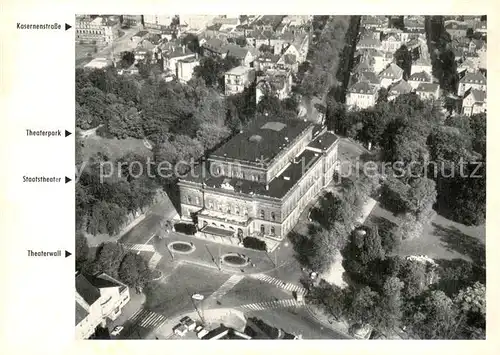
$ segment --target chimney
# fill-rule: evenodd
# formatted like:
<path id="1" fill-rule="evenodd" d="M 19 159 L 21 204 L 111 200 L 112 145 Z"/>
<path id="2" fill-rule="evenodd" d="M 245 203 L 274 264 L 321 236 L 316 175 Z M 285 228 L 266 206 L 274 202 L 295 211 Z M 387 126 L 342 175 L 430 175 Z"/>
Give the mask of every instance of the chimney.
<path id="1" fill-rule="evenodd" d="M 183 53 L 185 54 L 186 52 L 186 45 L 183 45 L 182 48 Z"/>
<path id="2" fill-rule="evenodd" d="M 266 191 L 270 190 L 269 189 L 269 185 L 267 183 L 266 185 Z"/>

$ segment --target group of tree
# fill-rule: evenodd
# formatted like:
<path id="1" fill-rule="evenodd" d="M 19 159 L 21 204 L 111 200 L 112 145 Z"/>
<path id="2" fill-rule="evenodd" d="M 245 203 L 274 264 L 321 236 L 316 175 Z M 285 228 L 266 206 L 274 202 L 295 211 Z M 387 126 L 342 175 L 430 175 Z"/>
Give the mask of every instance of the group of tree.
<path id="1" fill-rule="evenodd" d="M 397 209 L 405 204 L 405 191 L 413 193 L 414 188 L 420 189 L 418 193 L 426 192 L 426 203 L 428 207 L 435 203 L 434 207 L 440 213 L 456 221 L 470 225 L 478 225 L 483 223 L 485 218 L 486 124 L 485 113 L 469 117 L 457 115 L 444 120 L 441 112 L 433 102 L 424 102 L 414 94 L 401 95 L 391 102 L 378 102 L 373 108 L 349 111 L 342 105 L 334 104 L 327 109 L 326 123 L 329 127 L 339 133 L 354 139 L 379 152 L 378 156 L 381 172 L 389 178 L 387 182 L 386 197 L 391 197 L 391 205 Z M 412 220 L 427 215 L 414 210 L 412 215 L 406 213 L 405 208 L 400 208 L 401 215 L 412 225 Z M 433 181 L 438 195 L 433 203 L 432 182 L 428 179 Z M 425 219 L 420 221 L 425 224 Z"/>
<path id="2" fill-rule="evenodd" d="M 316 36 L 320 36 L 314 40 L 310 46 L 308 54 L 308 58 L 309 65 L 304 65 L 300 67 L 305 72 L 300 74 L 303 76 L 300 89 L 300 93 L 305 96 L 323 98 L 326 94 L 336 82 L 336 76 L 341 54 L 344 49 L 345 43 L 345 36 L 349 26 L 349 16 L 331 16 L 327 19 L 323 16 L 315 16 L 315 20 L 313 20 L 313 29 Z"/>
<path id="3" fill-rule="evenodd" d="M 90 275 L 94 275 L 104 273 L 121 281 L 130 287 L 144 287 L 152 278 L 152 274 L 145 259 L 139 254 L 126 251 L 121 244 L 113 242 L 103 243 L 98 247 L 94 257 L 90 255 L 87 240 L 82 233 L 77 234 L 76 261 L 77 270 L 81 271 Z"/>
<path id="4" fill-rule="evenodd" d="M 346 179 L 343 183 L 341 195 L 336 195 L 332 193 L 327 193 L 320 199 L 319 206 L 311 211 L 310 217 L 313 222 L 309 226 L 309 239 L 303 247 L 301 251 L 302 255 L 301 260 L 304 260 L 311 269 L 321 273 L 329 269 L 336 260 L 340 252 L 345 246 L 351 231 L 355 226 L 364 205 L 375 188 L 375 181 L 366 176 L 362 176 L 358 179 L 354 180 Z"/>
<path id="5" fill-rule="evenodd" d="M 205 56 L 200 59 L 200 64 L 194 68 L 193 76 L 203 79 L 208 87 L 212 87 L 217 89 L 221 92 L 224 92 L 225 85 L 224 78 L 224 74 L 228 71 L 240 65 L 240 60 L 232 56 L 228 55 L 223 58 L 209 56 Z"/>
<path id="6" fill-rule="evenodd" d="M 444 16 L 425 16 L 425 21 L 424 23 L 429 52 L 430 54 L 433 74 L 439 81 L 441 88 L 447 92 L 454 93 L 456 92 L 459 79 L 457 72 L 457 67 L 455 59 L 455 55 L 451 47 L 452 38 L 446 30 L 444 26 Z"/>
<path id="7" fill-rule="evenodd" d="M 450 281 L 450 268 L 444 268 L 440 265 L 393 256 L 389 254 L 376 227 L 364 226 L 353 231 L 342 253 L 344 260 L 343 265 L 350 281 L 349 286 L 343 289 L 325 282 L 313 287 L 308 295 L 308 299 L 322 308 L 338 320 L 346 320 L 351 324 L 370 325 L 389 338 L 404 329 L 411 338 L 430 339 L 449 339 L 484 338 L 485 322 L 485 289 L 483 280 L 463 285 L 458 291 L 444 292 L 441 288 L 441 281 Z M 462 269 L 453 268 L 458 274 Z"/>

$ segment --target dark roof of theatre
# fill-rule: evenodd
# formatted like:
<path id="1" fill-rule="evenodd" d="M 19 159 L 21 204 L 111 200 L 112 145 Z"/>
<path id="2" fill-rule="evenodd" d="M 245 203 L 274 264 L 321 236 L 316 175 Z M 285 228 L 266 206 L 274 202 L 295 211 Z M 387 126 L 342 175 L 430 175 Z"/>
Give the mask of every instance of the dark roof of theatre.
<path id="1" fill-rule="evenodd" d="M 287 146 L 304 131 L 314 124 L 313 123 L 294 119 L 286 120 L 263 116 L 256 119 L 251 125 L 235 136 L 212 154 L 211 153 L 210 158 L 225 158 L 232 160 L 260 166 L 263 168 L 267 165 Z"/>
<path id="2" fill-rule="evenodd" d="M 94 285 L 93 285 L 89 279 L 92 277 L 81 274 L 76 275 L 76 290 L 81 297 L 90 305 L 94 304 L 100 297 L 100 292 L 98 288 Z"/>
<path id="3" fill-rule="evenodd" d="M 338 139 L 338 137 L 334 134 L 330 132 L 325 132 L 325 133 L 316 138 L 314 141 L 309 144 L 309 147 L 314 148 L 325 150 L 326 150 L 332 146 Z"/>
<path id="4" fill-rule="evenodd" d="M 76 301 L 75 302 L 75 326 L 77 325 L 86 318 L 89 313 Z"/>
<path id="5" fill-rule="evenodd" d="M 208 178 L 204 181 L 207 187 L 218 188 L 222 188 L 222 184 L 228 184 L 232 186 L 236 192 L 252 195 L 252 194 L 277 198 L 283 198 L 305 173 L 307 173 L 314 164 L 320 157 L 319 153 L 316 153 L 310 150 L 304 150 L 303 153 L 296 158 L 295 162 L 291 162 L 287 168 L 278 176 L 271 181 L 268 185 L 268 189 L 266 189 L 266 184 L 262 182 L 253 181 L 236 178 L 231 178 L 223 176 L 211 176 L 207 173 Z"/>

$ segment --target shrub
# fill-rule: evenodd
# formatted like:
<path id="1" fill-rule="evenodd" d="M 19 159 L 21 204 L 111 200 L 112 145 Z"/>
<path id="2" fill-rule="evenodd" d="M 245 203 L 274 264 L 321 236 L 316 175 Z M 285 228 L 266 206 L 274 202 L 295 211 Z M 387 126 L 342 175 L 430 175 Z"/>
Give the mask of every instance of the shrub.
<path id="1" fill-rule="evenodd" d="M 248 248 L 254 249 L 256 250 L 267 251 L 267 246 L 265 242 L 257 238 L 253 237 L 246 237 L 245 239 L 244 237 L 243 244 L 245 248 Z"/>
<path id="2" fill-rule="evenodd" d="M 173 227 L 175 227 L 175 231 L 181 233 L 190 235 L 194 235 L 196 233 L 197 229 L 195 225 L 193 224 L 182 223 L 178 223 Z"/>

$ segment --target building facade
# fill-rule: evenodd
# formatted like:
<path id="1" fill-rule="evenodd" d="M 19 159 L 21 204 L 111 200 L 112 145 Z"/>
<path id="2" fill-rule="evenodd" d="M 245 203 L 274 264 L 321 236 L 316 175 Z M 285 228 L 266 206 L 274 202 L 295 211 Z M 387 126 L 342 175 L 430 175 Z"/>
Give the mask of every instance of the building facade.
<path id="1" fill-rule="evenodd" d="M 176 62 L 176 76 L 182 84 L 183 83 L 187 83 L 192 78 L 194 70 L 194 68 L 200 64 L 199 60 L 195 57 L 191 57 L 189 58 L 183 59 Z"/>
<path id="2" fill-rule="evenodd" d="M 326 127 L 309 122 L 296 120 L 273 120 L 265 116 L 257 119 L 251 127 L 237 135 L 208 157 L 206 164 L 198 166 L 193 173 L 179 180 L 181 202 L 182 218 L 189 219 L 196 215 L 199 232 L 220 238 L 233 238 L 240 241 L 245 237 L 249 236 L 280 241 L 294 227 L 303 209 L 320 190 L 331 182 L 337 160 L 337 149 L 338 139 L 334 134 L 326 131 Z"/>
<path id="3" fill-rule="evenodd" d="M 228 96 L 236 94 L 243 92 L 245 88 L 249 86 L 254 82 L 256 78 L 255 69 L 243 66 L 238 66 L 225 73 L 225 95 Z"/>
<path id="4" fill-rule="evenodd" d="M 466 73 L 464 77 L 460 80 L 458 90 L 458 96 L 462 96 L 470 89 L 482 91 L 486 91 L 487 84 L 486 77 L 482 73 L 478 71 L 479 72 L 474 72 Z"/>
<path id="5" fill-rule="evenodd" d="M 104 273 L 97 276 L 93 276 L 77 273 L 75 280 L 76 288 L 76 311 L 75 315 L 76 339 L 87 339 L 94 333 L 97 326 L 106 326 L 107 320 L 116 320 L 121 314 L 122 308 L 129 302 L 130 298 L 129 289 L 126 285 Z"/>
<path id="6" fill-rule="evenodd" d="M 77 17 L 75 25 L 75 40 L 79 43 L 85 43 L 96 44 L 102 46 L 111 44 L 118 37 L 119 21 L 112 21 L 102 17 L 93 18 L 86 16 Z"/>
<path id="7" fill-rule="evenodd" d="M 162 30 L 168 28 L 172 23 L 174 16 L 164 15 L 143 15 L 144 27 L 150 29 Z"/>

